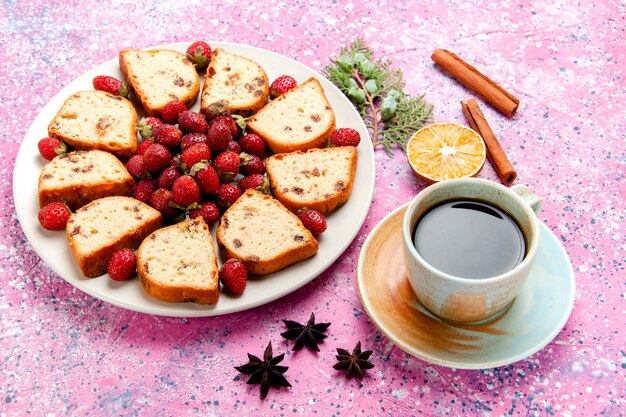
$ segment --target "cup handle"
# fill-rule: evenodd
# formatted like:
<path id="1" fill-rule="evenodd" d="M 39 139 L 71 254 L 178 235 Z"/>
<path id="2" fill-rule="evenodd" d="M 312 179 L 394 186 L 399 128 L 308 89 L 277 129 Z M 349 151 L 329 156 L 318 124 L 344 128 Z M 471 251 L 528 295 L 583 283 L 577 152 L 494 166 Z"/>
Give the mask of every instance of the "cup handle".
<path id="1" fill-rule="evenodd" d="M 539 213 L 542 207 L 543 199 L 532 192 L 526 185 L 521 184 L 517 184 L 510 187 L 510 190 L 517 194 L 520 197 L 532 208 L 535 213 Z"/>

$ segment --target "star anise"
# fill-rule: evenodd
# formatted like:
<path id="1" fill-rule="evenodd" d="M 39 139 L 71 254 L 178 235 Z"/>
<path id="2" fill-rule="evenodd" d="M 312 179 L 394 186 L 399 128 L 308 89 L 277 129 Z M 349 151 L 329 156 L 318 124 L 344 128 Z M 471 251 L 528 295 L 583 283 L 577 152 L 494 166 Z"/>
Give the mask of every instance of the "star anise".
<path id="1" fill-rule="evenodd" d="M 267 395 L 271 386 L 291 387 L 291 385 L 286 379 L 283 374 L 288 370 L 288 367 L 278 365 L 284 358 L 284 353 L 274 357 L 273 356 L 271 341 L 264 351 L 263 360 L 255 356 L 248 353 L 249 362 L 234 369 L 245 375 L 251 375 L 247 382 L 249 384 L 255 384 L 260 383 L 260 398 L 264 399 Z"/>
<path id="2" fill-rule="evenodd" d="M 374 368 L 374 364 L 369 361 L 368 360 L 373 351 L 371 350 L 361 352 L 361 342 L 359 341 L 351 354 L 346 350 L 341 348 L 337 348 L 337 352 L 336 359 L 339 361 L 332 367 L 337 370 L 347 370 L 347 377 L 351 377 L 353 375 L 360 379 L 363 379 L 363 370 Z"/>
<path id="3" fill-rule="evenodd" d="M 323 332 L 329 327 L 331 323 L 315 323 L 315 317 L 313 312 L 308 321 L 305 325 L 289 320 L 282 320 L 288 329 L 288 330 L 280 334 L 285 338 L 291 340 L 295 339 L 295 343 L 292 350 L 299 350 L 305 345 L 314 351 L 320 351 L 317 343 L 323 341 L 327 336 Z"/>

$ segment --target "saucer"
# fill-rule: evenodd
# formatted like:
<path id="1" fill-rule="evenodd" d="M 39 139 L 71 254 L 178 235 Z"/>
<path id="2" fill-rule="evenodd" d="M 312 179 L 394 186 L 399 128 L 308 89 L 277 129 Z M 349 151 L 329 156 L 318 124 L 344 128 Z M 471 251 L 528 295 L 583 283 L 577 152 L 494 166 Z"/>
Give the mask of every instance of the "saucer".
<path id="1" fill-rule="evenodd" d="M 572 265 L 566 252 L 554 234 L 544 225 L 540 223 L 540 242 L 535 264 L 527 281 L 507 312 L 497 319 L 483 325 L 459 325 L 446 322 L 434 316 L 419 302 L 412 289 L 404 267 L 402 229 L 403 217 L 407 204 L 387 215 L 371 232 L 364 243 L 359 255 L 357 274 L 358 291 L 365 310 L 374 323 L 390 340 L 407 353 L 431 363 L 459 369 L 481 369 L 502 366 L 521 360 L 540 350 L 556 337 L 565 324 L 572 310 L 575 296 L 575 280 Z"/>

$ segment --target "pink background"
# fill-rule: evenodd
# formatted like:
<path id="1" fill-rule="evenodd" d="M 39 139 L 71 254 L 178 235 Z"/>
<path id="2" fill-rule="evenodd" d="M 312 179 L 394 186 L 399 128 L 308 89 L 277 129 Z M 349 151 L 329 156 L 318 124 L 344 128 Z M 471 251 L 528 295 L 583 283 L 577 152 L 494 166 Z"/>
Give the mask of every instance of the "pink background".
<path id="1" fill-rule="evenodd" d="M 116 1 L 113 5 L 94 0 L 55 2 L 33 0 L 0 4 L 0 75 L 3 81 L 0 108 L 2 155 L 0 162 L 0 409 L 2 415 L 240 415 L 587 415 L 622 415 L 626 400 L 625 306 L 625 133 L 625 5 L 618 2 L 501 2 L 403 1 L 355 2 L 272 2 L 272 6 L 235 1 L 201 2 Z M 344 44 L 359 36 L 404 70 L 409 93 L 423 93 L 435 107 L 434 120 L 465 123 L 459 104 L 471 94 L 436 68 L 429 58 L 435 47 L 451 49 L 500 82 L 521 99 L 520 110 L 509 120 L 483 104 L 482 108 L 518 172 L 518 180 L 546 198 L 540 220 L 554 232 L 568 252 L 575 270 L 577 295 L 571 319 L 547 348 L 517 363 L 489 370 L 456 370 L 430 364 L 404 353 L 379 332 L 364 312 L 356 289 L 355 270 L 359 250 L 369 231 L 391 210 L 412 198 L 425 184 L 413 175 L 400 151 L 391 159 L 382 149 L 376 150 L 377 191 L 368 217 L 357 238 L 333 266 L 293 295 L 246 312 L 219 317 L 188 319 L 159 317 L 127 311 L 99 301 L 74 289 L 42 262 L 25 239 L 13 207 L 12 175 L 15 156 L 28 126 L 54 94 L 85 71 L 116 56 L 120 49 L 203 39 L 245 43 L 278 52 L 320 71 Z M 258 399 L 258 386 L 249 387 L 233 368 L 245 362 L 247 352 L 259 355 L 269 340 L 278 352 L 285 352 L 291 389 L 272 390 L 264 402 Z M 289 350 L 291 343 L 281 338 L 282 319 L 305 320 L 313 310 L 319 321 L 333 322 L 319 353 Z M 360 383 L 333 370 L 335 347 L 352 348 L 360 339 L 376 365 Z M 498 180 L 492 168 L 487 164 L 479 177 Z"/>

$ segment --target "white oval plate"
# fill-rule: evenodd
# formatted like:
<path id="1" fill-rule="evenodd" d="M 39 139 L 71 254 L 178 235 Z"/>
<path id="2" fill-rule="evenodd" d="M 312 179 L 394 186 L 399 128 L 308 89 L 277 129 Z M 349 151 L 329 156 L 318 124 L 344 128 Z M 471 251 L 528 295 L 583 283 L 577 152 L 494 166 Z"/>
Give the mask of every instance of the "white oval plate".
<path id="1" fill-rule="evenodd" d="M 360 116 L 348 99 L 331 83 L 317 72 L 291 59 L 273 52 L 250 46 L 219 42 L 209 42 L 213 48 L 219 47 L 254 60 L 264 68 L 270 81 L 283 74 L 290 74 L 300 83 L 313 76 L 320 81 L 335 112 L 338 127 L 352 127 L 358 131 L 363 139 L 358 147 L 359 160 L 352 194 L 348 203 L 327 217 L 328 229 L 320 238 L 320 247 L 316 256 L 270 275 L 249 280 L 245 293 L 237 298 L 221 293 L 219 303 L 213 306 L 198 305 L 190 303 L 164 303 L 145 294 L 138 279 L 120 283 L 112 281 L 107 274 L 97 278 L 87 279 L 83 277 L 75 262 L 67 244 L 64 232 L 48 232 L 38 224 L 38 174 L 46 161 L 38 155 L 37 144 L 40 139 L 47 136 L 47 127 L 66 98 L 77 91 L 92 89 L 92 80 L 95 75 L 106 74 L 121 78 L 117 57 L 83 74 L 54 96 L 32 123 L 23 140 L 15 161 L 13 184 L 16 213 L 29 242 L 46 264 L 73 286 L 96 298 L 130 310 L 157 315 L 191 317 L 220 315 L 248 309 L 264 304 L 289 294 L 312 280 L 329 267 L 348 247 L 360 229 L 367 215 L 374 194 L 375 168 L 374 153 L 369 134 Z M 153 47 L 174 49 L 184 53 L 189 43 L 179 43 Z M 199 99 L 193 109 L 199 109 Z"/>

